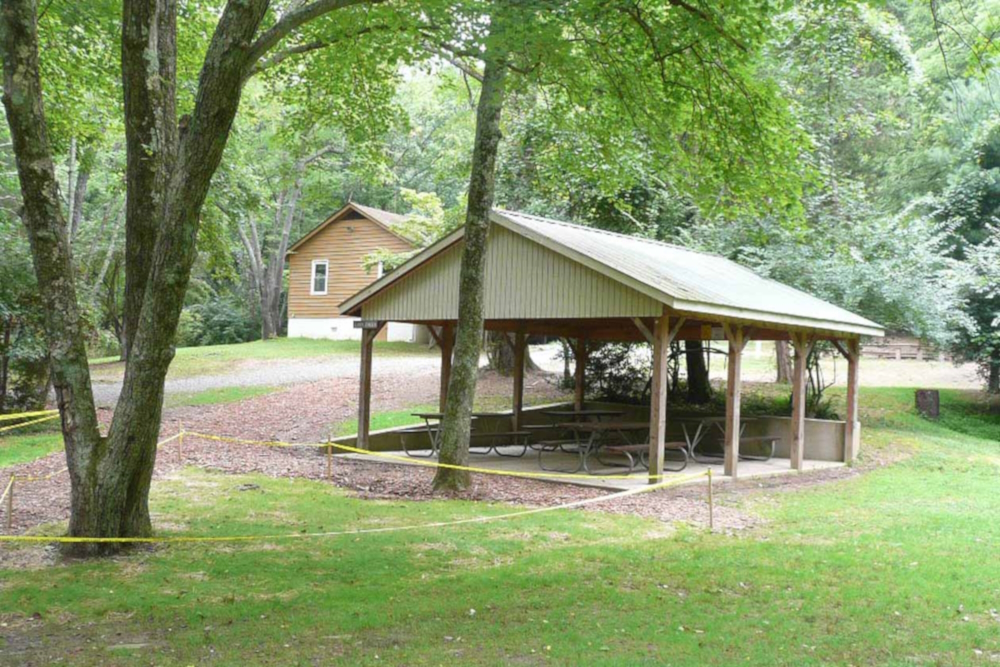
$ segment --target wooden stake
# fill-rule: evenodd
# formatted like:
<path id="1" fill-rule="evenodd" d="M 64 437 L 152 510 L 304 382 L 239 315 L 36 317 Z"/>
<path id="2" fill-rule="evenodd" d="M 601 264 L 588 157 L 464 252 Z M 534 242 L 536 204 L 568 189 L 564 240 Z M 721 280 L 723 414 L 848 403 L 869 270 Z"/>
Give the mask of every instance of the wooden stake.
<path id="1" fill-rule="evenodd" d="M 13 502 L 15 481 L 15 476 L 13 473 L 10 479 L 8 496 L 7 497 L 6 533 L 10 533 L 12 529 Z"/>
<path id="2" fill-rule="evenodd" d="M 714 531 L 714 510 L 713 493 L 712 470 L 709 468 L 707 472 L 708 484 L 708 494 L 709 516 L 709 522 L 710 532 Z"/>
<path id="3" fill-rule="evenodd" d="M 328 438 L 327 449 L 327 478 L 330 479 L 332 478 L 332 446 L 330 438 Z"/>

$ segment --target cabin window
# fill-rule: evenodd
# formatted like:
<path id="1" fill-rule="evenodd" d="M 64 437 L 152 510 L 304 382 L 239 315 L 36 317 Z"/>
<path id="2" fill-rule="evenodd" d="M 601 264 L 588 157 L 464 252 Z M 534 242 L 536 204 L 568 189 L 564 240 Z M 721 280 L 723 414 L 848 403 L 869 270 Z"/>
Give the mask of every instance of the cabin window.
<path id="1" fill-rule="evenodd" d="M 326 295 L 328 282 L 328 260 L 313 260 L 312 265 L 312 270 L 311 295 Z"/>

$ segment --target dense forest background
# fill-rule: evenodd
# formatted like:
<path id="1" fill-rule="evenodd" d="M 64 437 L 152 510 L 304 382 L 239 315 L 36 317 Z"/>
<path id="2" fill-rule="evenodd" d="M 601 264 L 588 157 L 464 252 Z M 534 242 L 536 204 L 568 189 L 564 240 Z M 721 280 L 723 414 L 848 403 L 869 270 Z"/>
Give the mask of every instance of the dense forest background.
<path id="1" fill-rule="evenodd" d="M 895 0 L 879 5 L 799 2 L 778 17 L 753 68 L 762 85 L 774 90 L 784 107 L 759 121 L 781 124 L 766 187 L 718 177 L 718 156 L 709 170 L 697 155 L 720 150 L 735 166 L 741 162 L 739 137 L 708 147 L 683 123 L 618 128 L 551 83 L 523 77 L 507 98 L 497 182 L 497 206 L 594 225 L 719 253 L 900 331 L 913 333 L 948 349 L 957 360 L 976 362 L 990 391 L 1000 391 L 1000 70 L 996 70 L 1000 1 L 906 2 Z M 408 234 L 427 244 L 464 220 L 480 73 L 469 63 L 427 42 L 425 58 L 387 57 L 384 42 L 368 42 L 345 30 L 342 46 L 265 59 L 261 74 L 248 82 L 237 119 L 203 213 L 199 250 L 176 340 L 178 346 L 232 343 L 281 334 L 284 326 L 283 249 L 349 200 L 409 215 Z M 125 151 L 121 109 L 119 7 L 104 0 L 92 3 L 51 3 L 40 18 L 46 102 L 92 357 L 121 355 L 124 284 Z M 7 125 L 0 143 L 0 410 L 37 404 L 48 393 L 47 356 L 29 244 L 19 218 L 20 196 Z M 214 2 L 181 2 L 178 75 L 181 115 L 189 106 L 217 9 Z M 636 115 L 644 114 L 643 89 L 616 91 Z"/>

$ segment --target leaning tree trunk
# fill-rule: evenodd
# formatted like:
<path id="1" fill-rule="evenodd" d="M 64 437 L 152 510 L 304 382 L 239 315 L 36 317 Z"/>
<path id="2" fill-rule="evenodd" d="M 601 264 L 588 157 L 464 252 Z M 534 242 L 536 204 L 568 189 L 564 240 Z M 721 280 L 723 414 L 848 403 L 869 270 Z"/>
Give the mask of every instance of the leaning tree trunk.
<path id="1" fill-rule="evenodd" d="M 685 351 L 688 397 L 688 402 L 699 405 L 708 403 L 711 398 L 711 388 L 708 371 L 705 361 L 703 342 L 695 340 L 687 340 L 685 344 Z"/>
<path id="2" fill-rule="evenodd" d="M 439 462 L 454 465 L 468 466 L 471 415 L 476 386 L 484 317 L 483 310 L 483 294 L 485 251 L 494 197 L 496 158 L 501 137 L 500 120 L 504 99 L 506 63 L 497 53 L 488 51 L 484 56 L 485 62 L 481 92 L 477 110 L 476 133 L 469 190 L 460 278 L 458 323 L 454 356 L 442 428 Z M 468 488 L 471 483 L 470 472 L 440 467 L 433 482 L 436 490 L 459 491 Z M 495 24 L 491 32 L 496 36 Z"/>
<path id="3" fill-rule="evenodd" d="M 176 0 L 132 0 L 124 2 L 122 24 L 122 76 L 124 99 L 126 150 L 126 173 L 125 260 L 126 268 L 123 325 L 123 358 L 128 358 L 136 335 L 154 257 L 154 251 L 164 211 L 166 183 L 173 166 L 177 145 L 175 90 L 176 82 Z"/>
<path id="4" fill-rule="evenodd" d="M 787 341 L 775 341 L 776 365 L 776 383 L 790 383 L 792 372 L 791 366 L 792 362 Z"/>
<path id="5" fill-rule="evenodd" d="M 513 376 L 515 360 L 514 342 L 511 334 L 505 332 L 491 331 L 486 334 L 486 352 L 490 369 L 506 377 Z M 524 370 L 529 372 L 538 370 L 538 366 L 532 361 L 528 347 L 524 352 Z"/>
<path id="6" fill-rule="evenodd" d="M 92 467 L 92 454 L 100 450 L 103 444 L 94 407 L 89 369 L 77 300 L 70 244 L 59 200 L 58 187 L 43 109 L 37 42 L 36 9 L 33 0 L 8 0 L 2 3 L 0 34 L 4 75 L 3 101 L 11 134 L 23 202 L 22 219 L 28 234 L 37 281 L 43 305 L 53 383 L 61 416 L 63 437 L 71 481 L 71 502 L 75 516 L 78 507 L 86 503 L 85 478 Z"/>

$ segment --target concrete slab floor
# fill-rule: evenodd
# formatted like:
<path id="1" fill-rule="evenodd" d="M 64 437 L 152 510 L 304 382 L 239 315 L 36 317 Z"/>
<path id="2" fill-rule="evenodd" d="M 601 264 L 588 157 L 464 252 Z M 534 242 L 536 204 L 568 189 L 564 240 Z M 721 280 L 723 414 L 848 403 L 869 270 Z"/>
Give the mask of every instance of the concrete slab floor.
<path id="1" fill-rule="evenodd" d="M 629 475 L 624 467 L 606 466 L 592 460 L 591 475 L 582 470 L 571 477 L 561 476 L 571 472 L 578 465 L 579 455 L 561 452 L 539 452 L 529 449 L 523 457 L 498 456 L 494 451 L 484 455 L 473 453 L 470 458 L 470 467 L 516 473 L 530 473 L 528 477 L 550 482 L 600 488 L 612 491 L 628 490 L 648 485 L 648 472 L 638 467 Z M 795 473 L 788 458 L 773 458 L 767 461 L 741 460 L 738 468 L 740 480 L 765 476 Z M 375 462 L 390 465 L 424 465 L 438 458 L 410 457 L 401 452 L 382 452 L 392 457 L 351 453 L 335 455 L 340 458 Z M 664 472 L 664 481 L 668 481 L 674 476 L 681 478 L 711 470 L 716 483 L 729 483 L 732 479 L 723 475 L 722 460 L 715 463 L 690 461 L 682 472 Z M 843 462 L 808 460 L 804 461 L 804 471 L 844 467 Z M 521 447 L 503 447 L 504 454 L 514 454 L 520 451 Z M 547 468 L 557 468 L 561 472 L 540 470 L 539 455 Z M 682 482 L 683 484 L 704 483 L 703 477 Z M 667 460 L 667 466 L 676 466 L 676 460 Z M 546 476 L 546 471 L 558 476 Z"/>

